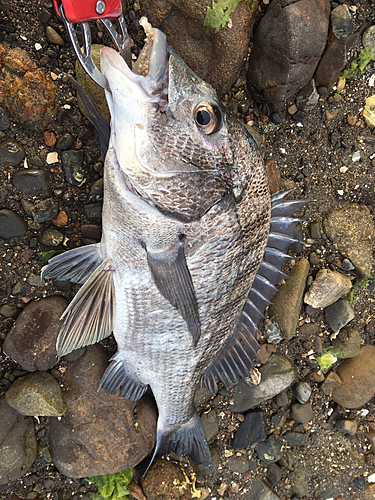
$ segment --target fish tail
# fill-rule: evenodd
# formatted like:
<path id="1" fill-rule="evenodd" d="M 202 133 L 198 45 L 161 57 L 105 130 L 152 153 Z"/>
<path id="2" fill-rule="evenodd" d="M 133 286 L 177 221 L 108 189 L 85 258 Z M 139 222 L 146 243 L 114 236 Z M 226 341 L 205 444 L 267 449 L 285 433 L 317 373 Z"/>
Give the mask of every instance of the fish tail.
<path id="1" fill-rule="evenodd" d="M 185 454 L 190 456 L 196 464 L 200 464 L 204 467 L 209 469 L 211 474 L 213 471 L 213 465 L 210 450 L 205 436 L 200 417 L 195 413 L 188 421 L 184 423 L 175 431 L 165 430 L 158 425 L 157 434 L 157 441 L 154 453 L 146 472 L 152 463 L 154 459 L 168 453 L 175 452 L 178 456 Z"/>

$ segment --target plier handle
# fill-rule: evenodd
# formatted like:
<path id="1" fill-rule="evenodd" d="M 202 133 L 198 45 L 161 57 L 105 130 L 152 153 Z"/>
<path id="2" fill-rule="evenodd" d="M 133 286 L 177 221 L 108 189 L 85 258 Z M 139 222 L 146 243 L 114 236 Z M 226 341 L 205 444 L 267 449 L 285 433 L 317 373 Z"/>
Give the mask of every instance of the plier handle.
<path id="1" fill-rule="evenodd" d="M 100 20 L 105 26 L 115 43 L 120 53 L 131 68 L 131 61 L 130 42 L 122 11 L 122 0 L 53 0 L 57 14 L 65 23 L 69 36 L 77 57 L 83 67 L 93 80 L 102 87 L 106 89 L 107 83 L 106 78 L 98 69 L 92 59 L 91 52 L 91 34 L 89 21 Z M 84 54 L 82 51 L 78 41 L 75 24 L 81 24 L 84 41 Z M 120 37 L 110 20 L 118 20 L 121 29 L 122 39 Z"/>

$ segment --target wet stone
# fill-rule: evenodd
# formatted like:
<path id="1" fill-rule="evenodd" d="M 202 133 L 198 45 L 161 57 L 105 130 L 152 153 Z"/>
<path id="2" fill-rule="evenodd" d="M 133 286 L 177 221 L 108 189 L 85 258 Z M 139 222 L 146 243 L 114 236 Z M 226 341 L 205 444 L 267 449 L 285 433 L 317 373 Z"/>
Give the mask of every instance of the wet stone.
<path id="1" fill-rule="evenodd" d="M 282 474 L 281 468 L 275 463 L 269 463 L 267 467 L 267 478 L 270 483 L 274 486 L 281 480 Z"/>
<path id="2" fill-rule="evenodd" d="M 31 286 L 40 287 L 44 287 L 45 285 L 45 281 L 42 279 L 41 279 L 40 275 L 36 275 L 31 273 L 27 278 L 27 283 Z"/>
<path id="3" fill-rule="evenodd" d="M 353 23 L 349 9 L 347 5 L 341 5 L 332 10 L 331 15 L 332 28 L 334 35 L 337 39 L 345 39 L 349 37 L 353 31 L 354 27 Z"/>
<path id="4" fill-rule="evenodd" d="M 52 222 L 56 227 L 61 228 L 66 226 L 67 225 L 69 220 L 68 217 L 67 213 L 64 211 L 59 211 L 58 215 L 52 219 Z"/>
<path id="5" fill-rule="evenodd" d="M 101 237 L 101 229 L 99 225 L 89 224 L 83 224 L 80 226 L 80 230 L 83 237 L 96 240 L 99 241 Z"/>
<path id="6" fill-rule="evenodd" d="M 92 184 L 89 194 L 90 200 L 92 200 L 97 201 L 102 199 L 103 197 L 103 178 L 100 178 Z"/>
<path id="7" fill-rule="evenodd" d="M 246 413 L 244 420 L 240 425 L 235 435 L 233 443 L 233 449 L 242 449 L 257 443 L 265 439 L 267 436 L 264 423 L 263 413 L 260 411 L 253 412 Z"/>
<path id="8" fill-rule="evenodd" d="M 0 107 L 0 131 L 4 131 L 10 128 L 10 121 L 9 116 L 4 108 Z"/>
<path id="9" fill-rule="evenodd" d="M 25 475 L 37 456 L 37 442 L 34 427 L 33 418 L 22 416 L 10 406 L 8 404 L 4 396 L 0 397 L 0 420 L 1 424 L 0 429 L 0 484 L 5 484 L 11 481 L 15 481 Z"/>
<path id="10" fill-rule="evenodd" d="M 267 463 L 276 462 L 281 459 L 284 453 L 284 445 L 280 439 L 273 436 L 270 436 L 265 440 L 257 444 L 257 454 L 259 459 Z"/>
<path id="11" fill-rule="evenodd" d="M 311 252 L 309 255 L 309 262 L 313 265 L 318 265 L 320 264 L 320 260 L 316 252 Z"/>
<path id="12" fill-rule="evenodd" d="M 102 215 L 102 205 L 100 204 L 89 204 L 84 206 L 84 210 L 88 221 L 99 223 L 101 221 Z"/>
<path id="13" fill-rule="evenodd" d="M 0 238 L 8 239 L 23 236 L 27 231 L 27 225 L 25 221 L 15 212 L 7 209 L 2 209 L 0 212 Z"/>
<path id="14" fill-rule="evenodd" d="M 288 395 L 286 391 L 284 391 L 282 392 L 276 396 L 276 403 L 279 407 L 283 407 L 288 405 L 289 403 L 289 399 Z"/>
<path id="15" fill-rule="evenodd" d="M 169 461 L 160 459 L 153 463 L 147 474 L 141 480 L 142 489 L 144 494 L 148 500 L 170 500 L 174 499 L 185 500 L 189 500 L 192 498 L 191 489 L 189 486 L 185 487 L 181 487 L 181 485 L 186 484 L 186 479 L 181 469 Z M 140 500 L 143 497 L 136 497 Z"/>
<path id="16" fill-rule="evenodd" d="M 315 335 L 320 332 L 320 326 L 315 323 L 304 323 L 299 329 L 301 335 L 307 336 L 314 335 Z"/>
<path id="17" fill-rule="evenodd" d="M 271 194 L 275 193 L 280 190 L 281 186 L 281 175 L 279 169 L 278 169 L 274 160 L 267 160 L 265 163 Z"/>
<path id="18" fill-rule="evenodd" d="M 341 432 L 345 434 L 355 435 L 354 434 L 356 433 L 358 427 L 358 423 L 354 420 L 345 419 L 341 420 L 337 420 L 335 424 L 335 428 Z"/>
<path id="19" fill-rule="evenodd" d="M 48 198 L 36 204 L 31 208 L 31 212 L 34 222 L 41 223 L 47 222 L 52 220 L 57 216 L 59 211 L 58 207 L 58 203 L 52 198 Z"/>
<path id="20" fill-rule="evenodd" d="M 210 442 L 215 438 L 219 431 L 218 419 L 215 410 L 212 410 L 207 413 L 203 413 L 202 417 L 201 415 L 202 424 L 207 441 L 208 442 Z"/>
<path id="21" fill-rule="evenodd" d="M 291 411 L 290 418 L 294 420 L 299 423 L 306 423 L 312 420 L 313 418 L 313 411 L 311 405 L 308 403 L 304 404 L 296 403 L 291 406 Z"/>
<path id="22" fill-rule="evenodd" d="M 68 150 L 73 146 L 75 141 L 74 137 L 70 133 L 66 132 L 59 138 L 56 144 L 56 148 L 60 150 Z"/>
<path id="23" fill-rule="evenodd" d="M 230 471 L 238 473 L 243 473 L 248 471 L 249 469 L 249 461 L 246 457 L 240 456 L 242 457 L 233 456 L 228 458 L 228 460 L 226 465 Z"/>
<path id="24" fill-rule="evenodd" d="M 324 309 L 325 321 L 334 332 L 338 331 L 350 322 L 355 316 L 354 308 L 353 307 L 348 299 L 339 299 L 338 301 Z"/>
<path id="25" fill-rule="evenodd" d="M 252 408 L 261 402 L 271 398 L 283 391 L 292 384 L 298 375 L 298 371 L 291 360 L 287 356 L 280 352 L 276 352 L 270 356 L 269 361 L 260 368 L 261 380 L 257 386 L 251 386 L 242 379 L 240 379 L 235 390 L 234 403 L 230 411 L 237 412 L 242 412 Z"/>
<path id="26" fill-rule="evenodd" d="M 334 389 L 340 385 L 341 384 L 341 380 L 339 376 L 334 372 L 330 372 L 326 377 L 321 387 L 322 392 L 326 395 L 331 395 Z"/>
<path id="27" fill-rule="evenodd" d="M 65 150 L 61 154 L 62 163 L 65 175 L 66 181 L 72 185 L 81 185 L 85 178 L 85 174 L 84 170 L 82 166 L 83 162 L 83 150 Z"/>
<path id="28" fill-rule="evenodd" d="M 280 500 L 280 497 L 273 492 L 261 479 L 255 479 L 251 484 L 250 489 L 241 497 L 245 500 Z"/>
<path id="29" fill-rule="evenodd" d="M 66 404 L 62 397 L 60 386 L 54 377 L 47 372 L 38 371 L 17 379 L 12 385 L 6 393 L 6 399 L 9 404 L 22 415 L 29 416 L 48 416 L 52 417 L 62 416 L 66 410 Z"/>
<path id="30" fill-rule="evenodd" d="M 311 396 L 312 390 L 310 384 L 307 382 L 299 382 L 296 387 L 296 397 L 299 402 L 299 403 L 304 404 L 308 402 Z"/>
<path id="31" fill-rule="evenodd" d="M 361 345 L 361 336 L 357 328 L 348 326 L 345 326 L 340 332 L 338 336 L 334 339 L 332 343 L 334 347 L 338 347 L 340 349 L 343 358 L 351 358 L 356 356 L 359 352 Z"/>
<path id="32" fill-rule="evenodd" d="M 14 306 L 7 304 L 5 304 L 0 307 L 0 315 L 1 315 L 6 318 L 9 318 L 14 316 L 17 312 L 17 308 Z"/>
<path id="33" fill-rule="evenodd" d="M 10 166 L 15 166 L 19 164 L 25 157 L 25 152 L 22 146 L 15 141 L 11 139 L 7 139 L 0 144 L 0 165 L 2 168 L 6 168 Z"/>
<path id="34" fill-rule="evenodd" d="M 4 352 L 24 369 L 29 371 L 42 370 L 47 370 L 53 367 L 57 360 L 56 345 L 57 336 L 63 322 L 60 318 L 68 304 L 68 300 L 61 296 L 51 296 L 35 301 L 31 301 L 20 314 L 13 325 L 4 342 L 3 347 Z"/>
<path id="35" fill-rule="evenodd" d="M 306 434 L 298 432 L 290 431 L 291 432 L 287 432 L 284 436 L 285 441 L 289 444 L 300 447 L 304 446 L 308 446 L 309 438 L 309 434 Z"/>
<path id="36" fill-rule="evenodd" d="M 310 288 L 304 297 L 304 302 L 313 307 L 314 308 L 325 308 L 335 302 L 341 297 L 348 294 L 352 287 L 352 282 L 348 277 L 335 271 L 328 269 L 321 269 L 318 273 Z"/>
<path id="37" fill-rule="evenodd" d="M 353 484 L 356 488 L 361 489 L 365 489 L 366 485 L 366 482 L 364 476 L 358 476 L 353 479 Z"/>
<path id="38" fill-rule="evenodd" d="M 63 241 L 64 239 L 64 235 L 56 229 L 52 228 L 47 228 L 40 234 L 39 239 L 39 240 L 43 245 L 53 247 L 59 246 Z"/>
<path id="39" fill-rule="evenodd" d="M 62 47 L 65 45 L 64 41 L 61 36 L 57 33 L 55 29 L 50 26 L 46 26 L 46 38 L 49 44 L 50 43 Z"/>
<path id="40" fill-rule="evenodd" d="M 12 183 L 15 188 L 26 194 L 29 194 L 45 196 L 51 196 L 51 190 L 49 174 L 46 170 L 38 170 L 28 169 L 26 170 L 19 170 L 15 172 L 12 178 Z"/>

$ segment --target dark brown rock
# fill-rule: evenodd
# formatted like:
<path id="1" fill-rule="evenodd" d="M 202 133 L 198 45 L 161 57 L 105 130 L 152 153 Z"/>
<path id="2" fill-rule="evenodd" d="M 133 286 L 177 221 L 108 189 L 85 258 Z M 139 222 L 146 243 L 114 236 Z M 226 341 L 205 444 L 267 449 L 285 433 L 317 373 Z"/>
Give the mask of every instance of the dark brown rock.
<path id="1" fill-rule="evenodd" d="M 3 345 L 3 350 L 24 369 L 29 371 L 46 370 L 52 368 L 57 361 L 56 342 L 58 333 L 63 322 L 60 318 L 69 303 L 64 297 L 58 296 L 52 296 L 35 301 L 30 302 L 20 314 L 6 338 Z"/>
<path id="2" fill-rule="evenodd" d="M 181 469 L 169 461 L 158 459 L 152 466 L 142 481 L 142 489 L 148 500 L 174 500 L 178 499 L 183 500 L 188 500 L 192 498 L 191 488 L 184 475 Z"/>
<path id="3" fill-rule="evenodd" d="M 43 131 L 50 124 L 56 113 L 57 107 L 57 87 L 53 82 L 41 69 L 37 69 L 35 63 L 32 62 L 25 51 L 19 48 L 10 49 L 6 46 L 0 45 L 0 64 L 3 68 L 0 78 L 0 100 L 2 97 L 4 106 L 16 122 L 27 127 L 33 128 L 37 131 Z"/>
<path id="4" fill-rule="evenodd" d="M 332 393 L 332 399 L 344 408 L 357 408 L 367 403 L 375 393 L 375 346 L 371 345 L 367 345 L 362 347 L 356 357 L 347 359 L 338 367 L 337 374 L 340 378 L 342 382 L 340 386 L 335 388 Z"/>
<path id="5" fill-rule="evenodd" d="M 257 10 L 259 1 L 255 0 L 250 11 L 246 2 L 240 2 L 231 17 L 233 27 L 225 26 L 216 33 L 214 29 L 205 27 L 204 23 L 207 7 L 212 5 L 211 0 L 193 0 L 189 2 L 182 2 L 178 0 L 141 0 L 141 9 L 152 25 L 159 28 L 166 34 L 168 42 L 178 53 L 189 67 L 194 71 L 204 80 L 209 83 L 222 95 L 228 91 L 234 80 L 247 55 L 250 38 L 250 30 L 253 17 Z"/>
<path id="6" fill-rule="evenodd" d="M 68 365 L 63 385 L 63 396 L 68 408 L 61 420 L 50 418 L 50 438 L 54 463 L 59 470 L 68 477 L 80 477 L 110 474 L 133 467 L 150 453 L 155 443 L 157 413 L 155 405 L 150 398 L 144 397 L 137 402 L 128 401 L 116 395 L 105 394 L 104 390 L 97 392 L 98 385 L 103 374 L 108 365 L 108 356 L 100 345 L 88 346 L 86 353 L 77 360 Z"/>
<path id="7" fill-rule="evenodd" d="M 266 166 L 268 180 L 271 193 L 272 194 L 273 194 L 280 190 L 281 186 L 281 175 L 279 170 L 276 165 L 274 160 L 267 160 L 265 163 L 265 168 Z"/>
<path id="8" fill-rule="evenodd" d="M 341 380 L 339 376 L 334 372 L 330 372 L 325 379 L 321 387 L 322 392 L 327 395 L 331 395 L 334 389 L 340 385 L 341 384 Z"/>
<path id="9" fill-rule="evenodd" d="M 258 99 L 273 103 L 288 100 L 306 85 L 312 77 L 325 47 L 328 31 L 330 7 L 330 0 L 273 0 L 264 16 L 260 22 L 254 36 L 254 46 L 250 56 L 247 77 L 249 87 Z"/>
<path id="10" fill-rule="evenodd" d="M 372 262 L 372 253 L 375 240 L 375 228 L 370 211 L 365 205 L 349 204 L 342 208 L 335 209 L 329 214 L 324 223 L 326 233 L 333 243 L 334 247 L 350 260 L 362 276 L 367 277 L 371 274 Z"/>
<path id="11" fill-rule="evenodd" d="M 37 443 L 35 435 L 33 417 L 25 417 L 21 415 L 8 405 L 3 395 L 0 400 L 0 484 L 4 484 L 18 479 L 25 475 L 37 456 Z"/>

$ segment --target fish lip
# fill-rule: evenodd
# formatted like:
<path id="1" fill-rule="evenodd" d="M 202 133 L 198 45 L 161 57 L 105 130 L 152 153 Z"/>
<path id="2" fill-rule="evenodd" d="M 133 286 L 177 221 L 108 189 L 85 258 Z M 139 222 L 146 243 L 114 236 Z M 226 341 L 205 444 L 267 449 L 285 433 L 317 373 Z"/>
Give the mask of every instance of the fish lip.
<path id="1" fill-rule="evenodd" d="M 154 102 L 165 93 L 165 82 L 168 75 L 168 61 L 169 57 L 168 50 L 168 45 L 164 33 L 153 27 L 151 34 L 151 39 L 149 34 L 146 39 L 147 41 L 138 58 L 133 70 L 129 68 L 125 61 L 117 51 L 108 47 L 101 48 L 100 59 L 101 71 L 107 78 L 108 86 L 107 90 L 111 91 L 111 78 L 108 76 L 112 67 L 116 70 L 132 84 L 142 89 L 145 100 Z M 138 62 L 141 60 L 143 53 L 143 62 L 147 60 L 149 67 L 148 74 L 145 76 L 137 73 L 139 66 Z M 149 58 L 145 59 L 147 57 L 146 50 L 149 52 Z"/>

